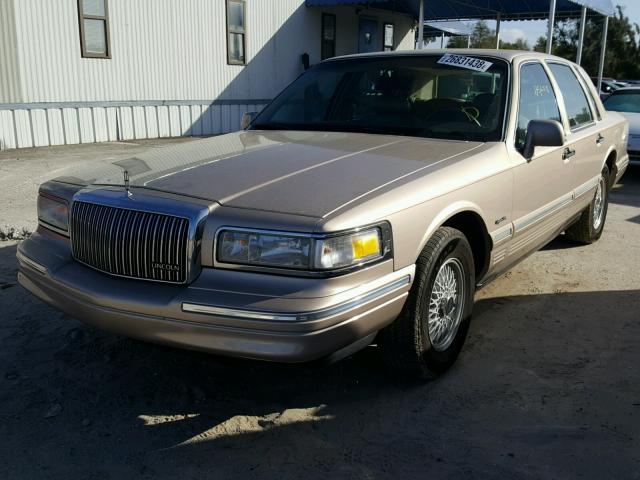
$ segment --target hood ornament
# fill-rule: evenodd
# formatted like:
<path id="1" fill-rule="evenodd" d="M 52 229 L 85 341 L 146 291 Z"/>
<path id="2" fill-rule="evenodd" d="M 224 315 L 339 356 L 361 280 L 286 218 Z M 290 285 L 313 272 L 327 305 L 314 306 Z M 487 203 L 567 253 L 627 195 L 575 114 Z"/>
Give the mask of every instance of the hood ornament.
<path id="1" fill-rule="evenodd" d="M 125 169 L 123 173 L 124 177 L 124 184 L 127 194 L 128 198 L 129 197 L 133 196 L 132 191 L 131 193 L 130 189 L 129 172 L 126 170 Z"/>

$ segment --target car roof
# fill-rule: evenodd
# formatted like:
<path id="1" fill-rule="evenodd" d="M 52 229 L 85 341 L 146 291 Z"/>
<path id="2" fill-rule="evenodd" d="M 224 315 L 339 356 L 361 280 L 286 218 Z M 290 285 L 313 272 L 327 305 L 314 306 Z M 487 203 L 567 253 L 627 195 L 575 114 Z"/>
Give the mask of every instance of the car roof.
<path id="1" fill-rule="evenodd" d="M 633 93 L 637 92 L 640 93 L 640 86 L 630 86 L 626 87 L 623 87 L 619 88 L 612 93 L 618 94 L 619 93 Z"/>
<path id="2" fill-rule="evenodd" d="M 389 52 L 376 52 L 360 54 L 353 54 L 335 57 L 324 61 L 324 62 L 346 59 L 381 57 L 418 56 L 432 56 L 443 55 L 449 53 L 460 55 L 477 56 L 484 56 L 503 59 L 510 62 L 516 58 L 522 57 L 541 60 L 550 59 L 566 62 L 568 60 L 559 57 L 539 52 L 530 51 L 514 50 L 478 49 L 423 49 L 421 50 L 401 50 Z"/>

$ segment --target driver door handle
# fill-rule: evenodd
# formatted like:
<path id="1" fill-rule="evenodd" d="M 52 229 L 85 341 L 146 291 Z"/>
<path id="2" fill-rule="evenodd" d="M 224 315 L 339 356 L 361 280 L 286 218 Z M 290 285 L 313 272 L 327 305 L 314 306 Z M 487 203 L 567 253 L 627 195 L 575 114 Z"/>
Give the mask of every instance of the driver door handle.
<path id="1" fill-rule="evenodd" d="M 568 147 L 566 147 L 562 155 L 562 159 L 565 160 L 574 156 L 575 154 L 575 150 Z"/>
<path id="2" fill-rule="evenodd" d="M 602 134 L 599 133 L 596 139 L 596 144 L 599 145 L 603 143 L 605 138 Z"/>

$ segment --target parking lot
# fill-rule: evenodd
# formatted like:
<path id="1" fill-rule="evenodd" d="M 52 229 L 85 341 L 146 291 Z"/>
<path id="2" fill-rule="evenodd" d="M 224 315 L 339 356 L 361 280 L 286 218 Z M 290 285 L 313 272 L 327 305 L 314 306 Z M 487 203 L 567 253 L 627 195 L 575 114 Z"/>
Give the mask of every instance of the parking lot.
<path id="1" fill-rule="evenodd" d="M 0 478 L 102 479 L 115 478 L 340 478 L 640 478 L 640 168 L 632 167 L 612 193 L 605 232 L 599 242 L 588 247 L 559 238 L 478 293 L 468 341 L 457 364 L 441 380 L 419 385 L 400 383 L 383 371 L 374 346 L 332 366 L 287 366 L 221 358 L 132 341 L 87 327 L 38 301 L 16 284 L 16 240 L 0 241 L 0 439 Z M 131 155 L 163 144 L 149 143 L 135 145 L 113 144 L 37 149 L 21 152 L 23 165 L 9 152 L 1 153 L 0 228 L 34 229 L 36 185 L 52 175 L 63 162 Z"/>

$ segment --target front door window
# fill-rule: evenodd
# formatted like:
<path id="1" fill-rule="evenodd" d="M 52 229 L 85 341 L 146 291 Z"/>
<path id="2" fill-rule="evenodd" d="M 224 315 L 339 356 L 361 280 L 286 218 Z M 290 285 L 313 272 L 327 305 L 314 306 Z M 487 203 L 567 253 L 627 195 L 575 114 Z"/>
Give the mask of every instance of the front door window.
<path id="1" fill-rule="evenodd" d="M 516 148 L 521 151 L 524 147 L 528 124 L 532 120 L 553 120 L 560 121 L 560 115 L 556 97 L 551 84 L 550 80 L 541 64 L 536 62 L 523 65 L 520 70 L 520 97 L 518 109 L 518 123 L 516 133 Z"/>

